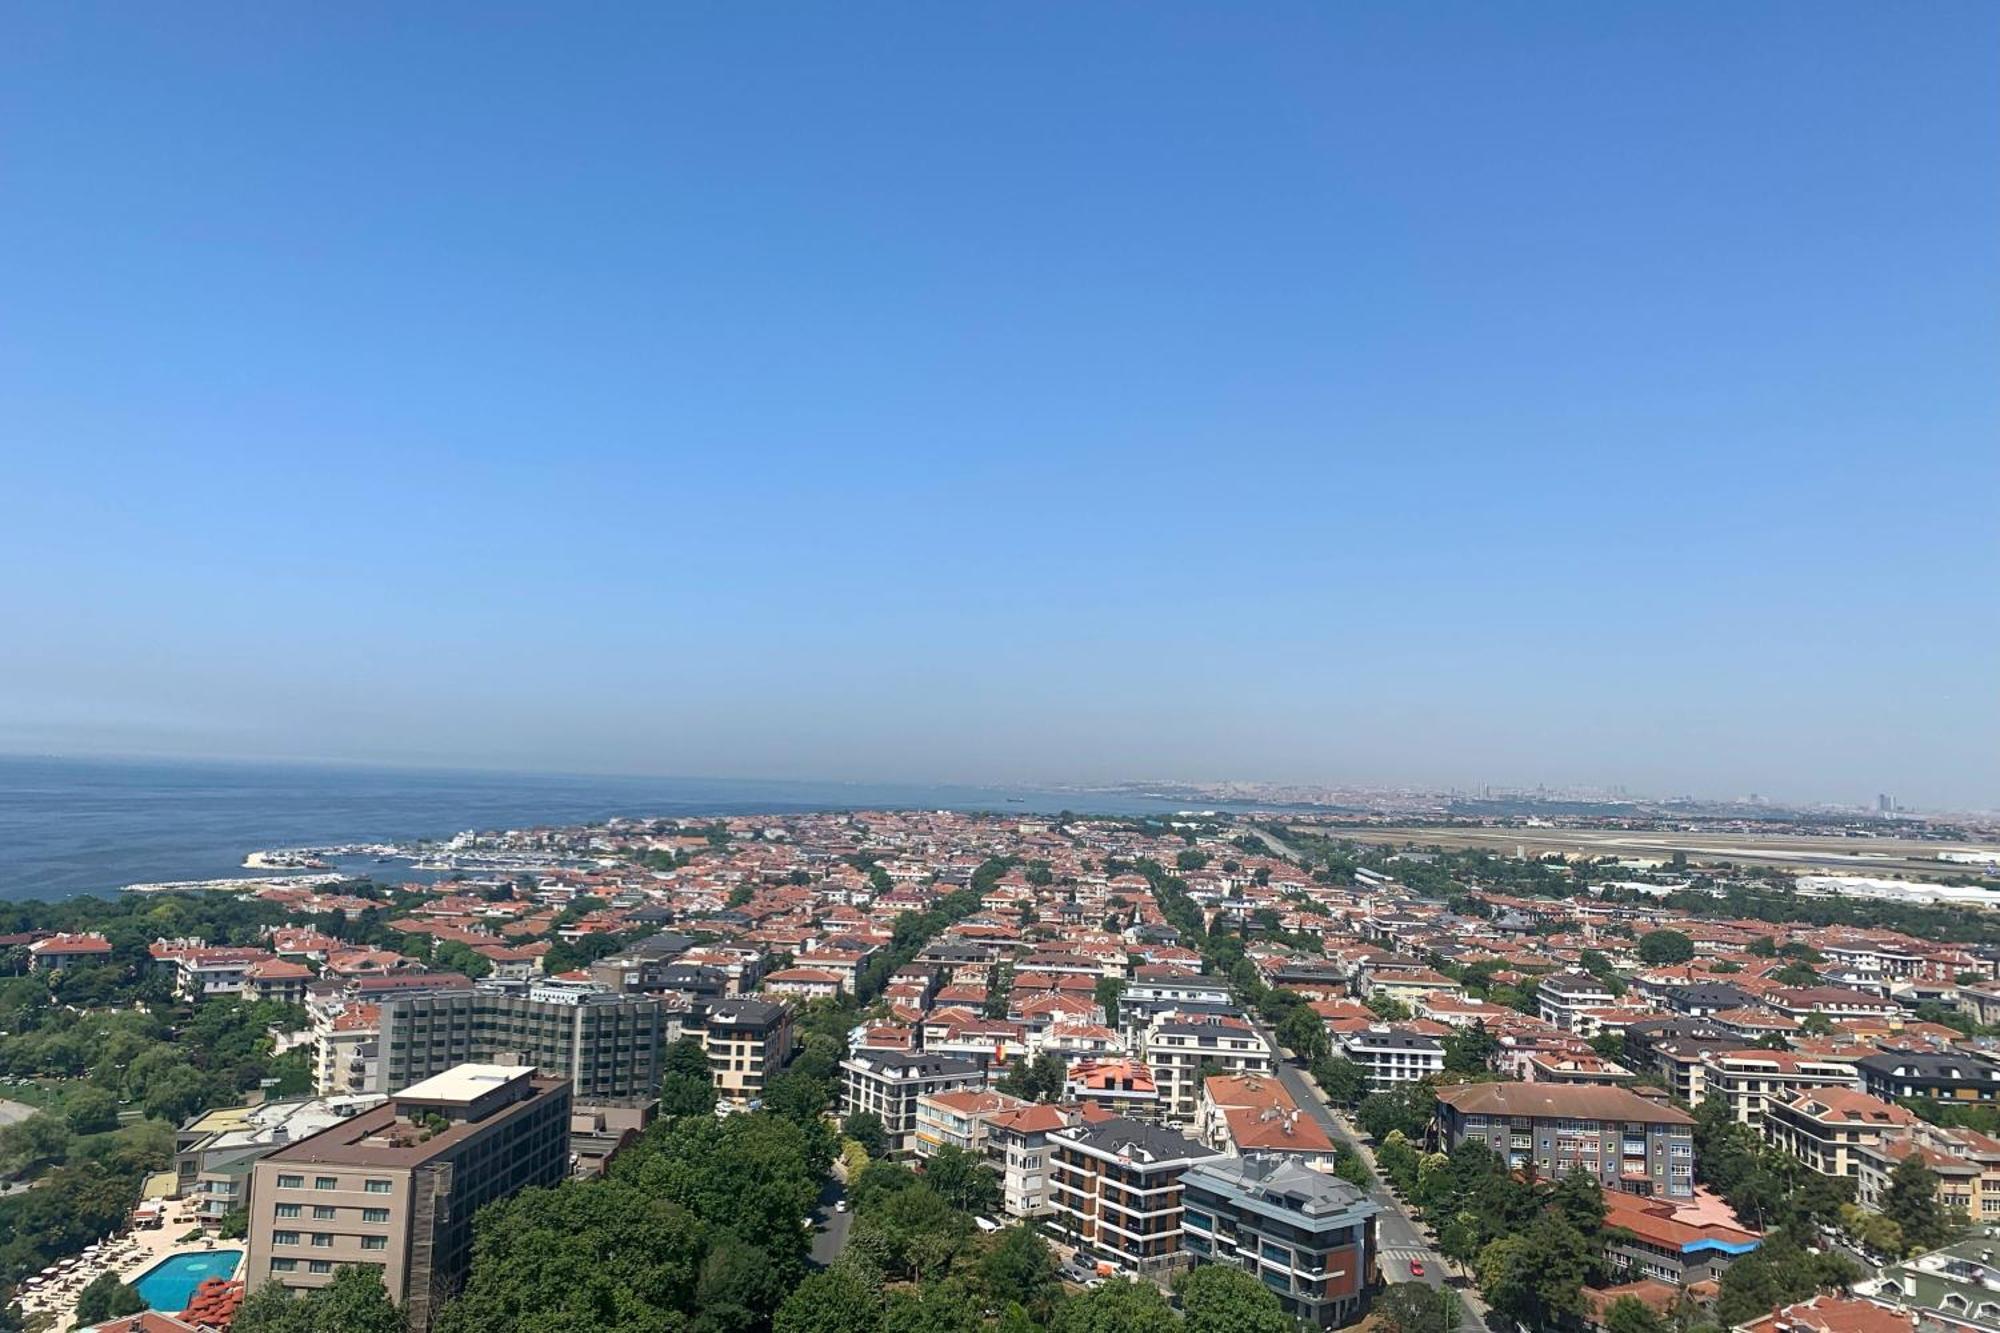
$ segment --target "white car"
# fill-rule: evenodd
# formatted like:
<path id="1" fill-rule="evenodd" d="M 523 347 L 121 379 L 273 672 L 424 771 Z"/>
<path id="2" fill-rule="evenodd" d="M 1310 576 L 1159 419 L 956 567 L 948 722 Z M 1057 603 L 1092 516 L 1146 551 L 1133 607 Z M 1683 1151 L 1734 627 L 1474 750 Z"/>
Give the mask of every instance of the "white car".
<path id="1" fill-rule="evenodd" d="M 833 1210 L 837 1213 L 845 1213 L 848 1209 L 848 1202 L 844 1197 L 835 1202 Z"/>

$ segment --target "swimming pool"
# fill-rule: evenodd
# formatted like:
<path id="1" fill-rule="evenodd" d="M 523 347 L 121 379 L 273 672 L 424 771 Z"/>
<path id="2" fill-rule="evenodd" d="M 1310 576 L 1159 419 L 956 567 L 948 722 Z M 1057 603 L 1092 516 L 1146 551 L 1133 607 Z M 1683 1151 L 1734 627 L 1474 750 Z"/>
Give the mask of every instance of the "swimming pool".
<path id="1" fill-rule="evenodd" d="M 209 1277 L 231 1278 L 243 1252 L 219 1249 L 170 1256 L 136 1279 L 132 1284 L 151 1309 L 164 1313 L 177 1313 L 186 1308 L 200 1282 Z"/>

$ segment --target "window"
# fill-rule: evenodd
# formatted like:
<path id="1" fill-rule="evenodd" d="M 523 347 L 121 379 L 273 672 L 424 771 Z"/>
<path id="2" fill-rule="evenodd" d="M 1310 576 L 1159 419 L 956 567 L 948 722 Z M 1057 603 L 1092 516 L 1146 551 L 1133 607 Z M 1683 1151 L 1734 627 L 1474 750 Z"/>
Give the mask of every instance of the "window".
<path id="1" fill-rule="evenodd" d="M 331 1260 L 311 1260 L 308 1265 L 308 1271 L 313 1274 L 318 1275 L 330 1274 L 334 1268 Z"/>
<path id="2" fill-rule="evenodd" d="M 297 1245 L 300 1241 L 300 1233 L 296 1231 L 285 1230 L 273 1231 L 273 1245 Z"/>
<path id="3" fill-rule="evenodd" d="M 370 1179 L 365 1182 L 365 1192 L 373 1194 L 387 1194 L 392 1192 L 393 1186 L 391 1181 L 379 1179 Z"/>
<path id="4" fill-rule="evenodd" d="M 275 1216 L 280 1219 L 292 1219 L 299 1218 L 302 1212 L 301 1205 L 294 1203 L 283 1203 L 276 1205 Z"/>
<path id="5" fill-rule="evenodd" d="M 364 1251 L 369 1250 L 384 1250 L 387 1246 L 387 1237 L 383 1236 L 370 1235 L 361 1237 L 361 1247 Z"/>
<path id="6" fill-rule="evenodd" d="M 315 1220 L 334 1220 L 337 1215 L 337 1209 L 331 1206 L 318 1205 L 314 1206 L 312 1215 Z"/>
<path id="7" fill-rule="evenodd" d="M 277 1184 L 279 1188 L 295 1189 L 303 1187 L 303 1176 L 296 1174 L 280 1174 L 277 1178 Z"/>
<path id="8" fill-rule="evenodd" d="M 389 1221 L 389 1210 L 385 1208 L 364 1208 L 362 1212 L 363 1222 L 384 1224 Z"/>
<path id="9" fill-rule="evenodd" d="M 317 1176 L 314 1181 L 314 1189 L 321 1191 L 330 1191 L 338 1188 L 338 1178 L 330 1176 Z"/>
<path id="10" fill-rule="evenodd" d="M 294 1258 L 284 1257 L 286 1258 L 273 1258 L 270 1263 L 271 1271 L 276 1272 L 291 1272 L 296 1270 L 298 1261 Z"/>
<path id="11" fill-rule="evenodd" d="M 333 1237 L 331 1233 L 316 1232 L 312 1234 L 311 1241 L 312 1246 L 316 1248 L 331 1248 L 333 1241 Z"/>

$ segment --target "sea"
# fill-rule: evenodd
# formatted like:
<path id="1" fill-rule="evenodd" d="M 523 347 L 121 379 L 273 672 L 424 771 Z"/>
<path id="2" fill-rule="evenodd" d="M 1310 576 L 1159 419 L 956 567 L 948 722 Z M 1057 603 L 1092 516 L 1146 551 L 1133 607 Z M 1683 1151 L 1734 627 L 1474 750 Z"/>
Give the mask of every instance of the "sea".
<path id="1" fill-rule="evenodd" d="M 130 885 L 252 876 L 242 863 L 250 851 L 448 837 L 459 832 L 579 823 L 616 817 L 776 814 L 849 809 L 941 809 L 1027 813 L 1171 814 L 1189 803 L 1124 791 L 657 777 L 590 776 L 392 769 L 338 766 L 0 756 L 0 899 L 56 899 L 116 892 Z M 408 879 L 405 861 L 386 873 Z"/>

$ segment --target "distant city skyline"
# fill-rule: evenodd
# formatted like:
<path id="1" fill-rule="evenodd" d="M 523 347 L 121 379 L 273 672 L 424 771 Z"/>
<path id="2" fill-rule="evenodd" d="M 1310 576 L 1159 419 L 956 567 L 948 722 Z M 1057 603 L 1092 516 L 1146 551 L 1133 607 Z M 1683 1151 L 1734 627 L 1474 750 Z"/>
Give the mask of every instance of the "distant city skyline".
<path id="1" fill-rule="evenodd" d="M 165 10 L 27 4 L 0 10 L 6 170 L 0 173 L 0 624 L 0 750 L 337 761 L 500 770 L 964 782 L 1106 782 L 1160 772 L 1441 786 L 1579 784 L 1924 808 L 2000 808 L 2000 543 L 2000 250 L 2000 6 L 1956 0 L 1925 6 L 1324 5 L 707 6 L 261 8 L 197 2 Z"/>

